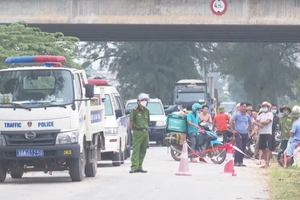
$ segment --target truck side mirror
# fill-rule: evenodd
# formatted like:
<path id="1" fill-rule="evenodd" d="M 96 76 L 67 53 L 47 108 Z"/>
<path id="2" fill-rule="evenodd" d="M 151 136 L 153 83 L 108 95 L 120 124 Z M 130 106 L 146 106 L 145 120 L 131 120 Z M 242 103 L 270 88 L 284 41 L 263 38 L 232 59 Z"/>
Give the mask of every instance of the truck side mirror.
<path id="1" fill-rule="evenodd" d="M 119 110 L 115 110 L 116 119 L 117 119 L 123 116 L 122 111 L 121 109 L 117 109 Z"/>
<path id="2" fill-rule="evenodd" d="M 86 84 L 85 87 L 85 91 L 86 95 L 84 95 L 88 98 L 93 98 L 94 96 L 94 84 Z"/>

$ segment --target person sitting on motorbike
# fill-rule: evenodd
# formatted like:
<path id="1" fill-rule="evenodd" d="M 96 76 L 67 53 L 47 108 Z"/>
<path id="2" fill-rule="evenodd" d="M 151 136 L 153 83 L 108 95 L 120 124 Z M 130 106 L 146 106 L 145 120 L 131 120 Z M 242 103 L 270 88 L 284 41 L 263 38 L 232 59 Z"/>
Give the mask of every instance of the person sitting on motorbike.
<path id="1" fill-rule="evenodd" d="M 219 112 L 215 117 L 213 121 L 213 126 L 215 127 L 216 125 L 217 129 L 217 134 L 219 133 L 223 135 L 224 139 L 224 144 L 228 142 L 230 142 L 232 143 L 234 139 L 234 137 L 232 132 L 228 131 L 228 124 L 230 120 L 229 116 L 226 114 L 225 113 L 225 107 L 223 106 L 219 106 L 218 111 Z"/>
<path id="2" fill-rule="evenodd" d="M 197 136 L 199 133 L 199 129 L 200 129 L 199 125 L 200 121 L 199 114 L 202 107 L 200 104 L 196 103 L 192 105 L 192 112 L 191 112 L 187 115 L 188 131 L 188 138 L 190 142 L 190 147 L 191 147 L 193 151 L 197 151 Z M 191 162 L 197 162 L 195 159 L 196 155 L 193 154 L 189 157 L 191 158 Z M 189 148 L 189 153 L 193 153 L 192 152 Z"/>
<path id="3" fill-rule="evenodd" d="M 202 122 L 208 123 L 212 123 L 212 118 L 210 114 L 208 112 L 209 107 L 206 105 L 205 104 L 202 108 L 202 111 L 199 115 L 201 123 Z"/>

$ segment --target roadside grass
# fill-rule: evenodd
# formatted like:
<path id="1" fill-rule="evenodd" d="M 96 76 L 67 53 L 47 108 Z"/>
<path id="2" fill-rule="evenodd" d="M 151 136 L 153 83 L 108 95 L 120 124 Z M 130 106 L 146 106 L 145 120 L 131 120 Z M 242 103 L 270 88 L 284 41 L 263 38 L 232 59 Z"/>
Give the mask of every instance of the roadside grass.
<path id="1" fill-rule="evenodd" d="M 287 169 L 277 166 L 275 167 L 276 166 L 270 168 L 268 172 L 270 177 L 269 180 L 270 192 L 271 192 L 270 196 L 272 200 L 300 200 L 300 169 L 296 167 L 290 167 Z"/>

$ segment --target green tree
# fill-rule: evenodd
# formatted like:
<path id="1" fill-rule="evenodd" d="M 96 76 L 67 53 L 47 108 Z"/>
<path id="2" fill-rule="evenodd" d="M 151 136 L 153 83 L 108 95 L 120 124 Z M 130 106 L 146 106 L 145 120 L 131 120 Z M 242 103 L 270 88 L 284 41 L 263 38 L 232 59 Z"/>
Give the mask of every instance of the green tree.
<path id="1" fill-rule="evenodd" d="M 108 67 L 111 58 L 114 58 L 116 55 L 116 51 L 119 44 L 120 43 L 114 42 L 86 42 L 81 46 L 80 51 L 80 58 L 84 60 L 84 62 L 81 67 L 87 68 L 91 66 L 91 64 L 96 63 L 94 62 L 99 62 L 99 68 L 103 68 Z"/>
<path id="2" fill-rule="evenodd" d="M 279 97 L 288 96 L 295 99 L 294 90 L 294 81 L 300 76 L 300 71 L 297 66 L 297 62 L 299 50 L 299 44 L 286 44 L 278 43 L 274 44 L 262 43 L 239 43 L 237 44 L 218 44 L 218 51 L 213 52 L 220 57 L 216 61 L 218 64 L 218 70 L 224 75 L 231 75 L 234 79 L 234 81 L 241 84 L 247 95 L 245 101 L 252 101 L 256 106 L 265 100 L 276 104 Z"/>
<path id="3" fill-rule="evenodd" d="M 149 93 L 153 97 L 161 98 L 165 103 L 170 103 L 169 94 L 171 94 L 174 88 L 174 84 L 180 79 L 193 78 L 200 78 L 200 76 L 196 69 L 194 61 L 191 55 L 193 54 L 191 47 L 189 43 L 179 43 L 157 42 L 136 42 L 134 43 L 123 43 L 119 44 L 116 52 L 115 53 L 115 57 L 111 63 L 110 70 L 118 72 L 117 77 L 120 84 L 120 90 L 123 95 L 123 98 L 127 99 L 134 98 L 141 92 Z"/>
<path id="4" fill-rule="evenodd" d="M 52 33 L 42 32 L 39 28 L 33 27 L 28 27 L 25 22 L 18 22 L 8 25 L 0 25 L 0 69 L 9 67 L 14 66 L 18 66 L 17 64 L 11 65 L 4 64 L 5 59 L 8 57 L 19 56 L 42 55 L 60 55 L 65 56 L 67 62 L 63 64 L 65 66 L 79 68 L 79 65 L 74 62 L 75 59 L 78 59 L 78 43 L 79 39 L 75 37 L 69 37 L 65 36 L 61 33 Z"/>

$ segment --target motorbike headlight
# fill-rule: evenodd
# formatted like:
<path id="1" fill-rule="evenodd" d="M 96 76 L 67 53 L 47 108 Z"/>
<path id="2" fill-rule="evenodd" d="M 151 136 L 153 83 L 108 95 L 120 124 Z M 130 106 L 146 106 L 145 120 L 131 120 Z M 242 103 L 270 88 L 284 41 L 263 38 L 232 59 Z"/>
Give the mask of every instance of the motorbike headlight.
<path id="1" fill-rule="evenodd" d="M 2 135 L 0 135 L 0 146 L 6 146 L 6 142 L 4 136 Z"/>
<path id="2" fill-rule="evenodd" d="M 56 140 L 56 144 L 68 144 L 77 143 L 78 141 L 78 131 L 70 131 L 72 132 L 67 132 L 59 133 L 57 136 Z"/>
<path id="3" fill-rule="evenodd" d="M 162 127 L 166 126 L 166 121 L 157 121 L 156 124 L 156 126 Z"/>
<path id="4" fill-rule="evenodd" d="M 114 135 L 118 133 L 118 128 L 105 128 L 105 134 L 110 135 Z"/>

